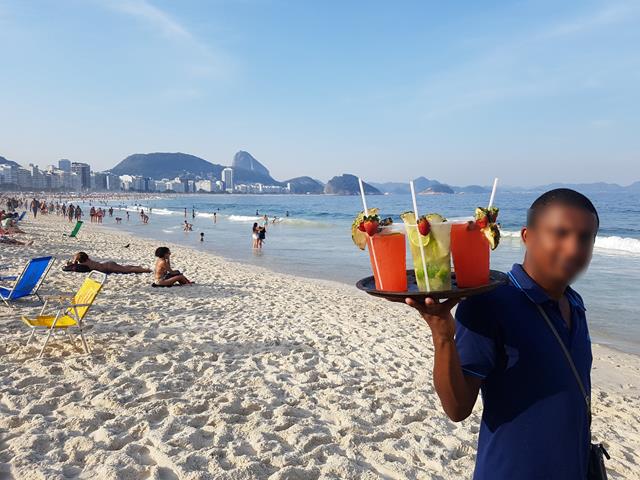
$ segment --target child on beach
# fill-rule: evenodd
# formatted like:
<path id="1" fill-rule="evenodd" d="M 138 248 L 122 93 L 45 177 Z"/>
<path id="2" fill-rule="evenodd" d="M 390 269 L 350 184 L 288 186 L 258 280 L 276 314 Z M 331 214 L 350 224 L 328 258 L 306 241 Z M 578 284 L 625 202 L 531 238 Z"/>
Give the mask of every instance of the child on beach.
<path id="1" fill-rule="evenodd" d="M 155 256 L 157 257 L 155 268 L 155 285 L 160 286 L 171 286 L 178 282 L 181 285 L 190 284 L 195 283 L 188 280 L 179 270 L 172 270 L 170 262 L 170 257 L 171 253 L 168 247 L 158 247 L 155 252 Z"/>

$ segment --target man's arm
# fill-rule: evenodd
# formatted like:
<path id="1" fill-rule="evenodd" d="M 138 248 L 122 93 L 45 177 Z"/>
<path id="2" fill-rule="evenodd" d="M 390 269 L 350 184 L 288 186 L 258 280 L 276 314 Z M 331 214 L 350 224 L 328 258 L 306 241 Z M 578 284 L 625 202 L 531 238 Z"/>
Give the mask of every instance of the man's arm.
<path id="1" fill-rule="evenodd" d="M 445 412 L 451 420 L 458 422 L 464 420 L 471 414 L 483 379 L 477 377 L 465 375 L 462 369 L 460 359 L 454 339 L 455 333 L 455 321 L 450 310 L 455 306 L 458 300 L 452 299 L 440 303 L 428 297 L 423 304 L 408 298 L 405 303 L 418 310 L 431 329 L 435 352 L 433 376 L 435 388 Z"/>

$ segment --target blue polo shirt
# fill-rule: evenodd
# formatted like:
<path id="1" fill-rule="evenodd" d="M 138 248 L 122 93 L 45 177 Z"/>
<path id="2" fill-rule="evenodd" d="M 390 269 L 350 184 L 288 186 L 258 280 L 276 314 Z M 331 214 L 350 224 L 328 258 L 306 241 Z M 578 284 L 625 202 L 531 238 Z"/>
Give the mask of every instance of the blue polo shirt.
<path id="1" fill-rule="evenodd" d="M 459 304 L 456 313 L 456 343 L 464 373 L 482 379 L 481 391 L 483 406 L 474 480 L 539 480 L 586 479 L 590 438 L 585 401 L 559 344 L 535 304 L 541 305 L 553 323 L 571 355 L 585 387 L 590 393 L 591 345 L 582 298 L 570 288 L 565 292 L 571 307 L 571 329 L 564 322 L 557 302 L 551 299 L 527 274 L 518 263 L 511 270 L 511 282 L 488 293 L 468 298 Z"/>

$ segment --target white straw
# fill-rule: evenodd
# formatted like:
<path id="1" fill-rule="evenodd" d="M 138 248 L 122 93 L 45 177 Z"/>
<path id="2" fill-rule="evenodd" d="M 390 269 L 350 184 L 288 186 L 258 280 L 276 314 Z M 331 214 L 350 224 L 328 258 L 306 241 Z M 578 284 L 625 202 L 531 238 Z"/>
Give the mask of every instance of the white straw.
<path id="1" fill-rule="evenodd" d="M 370 238 L 369 247 L 370 245 L 372 256 L 373 256 L 375 273 L 378 279 L 380 285 L 380 289 L 384 290 L 382 279 L 378 266 L 377 258 L 374 247 L 372 238 Z M 363 182 L 361 178 L 358 178 L 359 185 L 360 189 L 364 212 L 365 216 L 369 216 L 366 200 Z"/>
<path id="2" fill-rule="evenodd" d="M 494 180 L 491 194 L 488 206 L 488 208 L 491 208 L 493 205 L 498 182 L 498 178 L 496 177 L 495 176 Z"/>
<path id="3" fill-rule="evenodd" d="M 424 250 L 424 246 L 421 240 L 421 235 L 419 229 L 418 223 L 419 215 L 417 205 L 414 183 L 411 179 L 410 185 L 412 197 L 414 212 L 416 219 L 416 230 L 418 235 L 421 257 L 425 279 L 426 287 L 428 293 L 430 290 L 428 275 L 426 261 Z M 417 284 L 417 277 L 416 282 Z"/>

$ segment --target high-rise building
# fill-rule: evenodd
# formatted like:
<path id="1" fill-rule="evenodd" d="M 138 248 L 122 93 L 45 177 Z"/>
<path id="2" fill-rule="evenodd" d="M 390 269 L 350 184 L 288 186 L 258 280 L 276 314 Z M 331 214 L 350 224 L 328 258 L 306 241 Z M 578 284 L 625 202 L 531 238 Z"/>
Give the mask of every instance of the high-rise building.
<path id="1" fill-rule="evenodd" d="M 224 182 L 226 191 L 231 192 L 233 192 L 234 188 L 233 177 L 233 169 L 228 167 L 222 170 L 222 181 Z"/>
<path id="2" fill-rule="evenodd" d="M 66 172 L 71 172 L 71 161 L 67 159 L 60 159 L 58 162 L 58 168 Z"/>
<path id="3" fill-rule="evenodd" d="M 85 163 L 75 162 L 71 162 L 71 172 L 77 174 L 80 179 L 80 188 L 83 190 L 90 189 L 91 185 L 91 170 L 89 165 Z"/>

